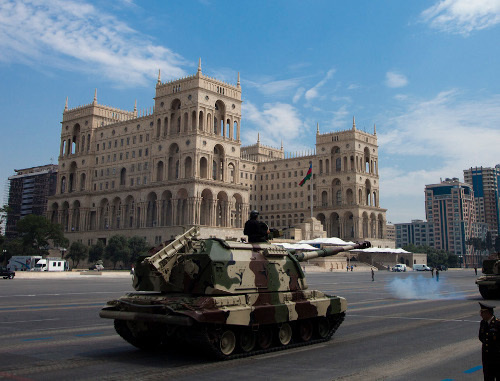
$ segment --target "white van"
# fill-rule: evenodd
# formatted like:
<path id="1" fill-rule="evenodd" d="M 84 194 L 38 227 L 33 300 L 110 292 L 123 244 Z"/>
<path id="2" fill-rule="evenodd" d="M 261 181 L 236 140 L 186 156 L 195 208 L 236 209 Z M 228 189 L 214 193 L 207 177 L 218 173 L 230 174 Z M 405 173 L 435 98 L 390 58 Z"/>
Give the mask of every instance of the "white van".
<path id="1" fill-rule="evenodd" d="M 44 259 L 40 259 L 37 263 L 34 269 L 34 271 L 48 271 L 52 272 L 57 271 L 67 271 L 68 269 L 68 264 L 66 260 L 59 259 L 55 258 L 48 258 Z"/>
<path id="2" fill-rule="evenodd" d="M 405 264 L 397 264 L 393 267 L 393 271 L 396 272 L 406 272 L 406 270 L 407 268 Z"/>
<path id="3" fill-rule="evenodd" d="M 431 268 L 424 264 L 414 264 L 413 267 L 413 271 L 431 271 Z"/>

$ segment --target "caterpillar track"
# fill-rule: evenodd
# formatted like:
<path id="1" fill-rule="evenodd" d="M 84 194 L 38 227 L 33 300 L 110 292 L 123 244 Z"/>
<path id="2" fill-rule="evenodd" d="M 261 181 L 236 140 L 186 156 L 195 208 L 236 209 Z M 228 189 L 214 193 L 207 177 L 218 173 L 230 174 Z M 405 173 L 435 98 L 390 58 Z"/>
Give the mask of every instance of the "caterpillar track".
<path id="1" fill-rule="evenodd" d="M 188 334 L 184 329 L 180 332 L 169 332 L 170 327 L 158 324 L 145 330 L 140 330 L 136 323 L 119 320 L 115 320 L 115 328 L 118 334 L 125 340 L 138 348 L 145 350 L 156 350 L 164 346 L 184 345 L 188 348 L 201 349 L 204 355 L 217 360 L 225 361 L 310 345 L 329 341 L 344 320 L 345 312 L 327 317 L 307 319 L 280 324 L 271 324 L 258 327 L 245 327 L 228 325 L 222 326 L 216 326 L 208 324 L 200 324 L 190 329 Z"/>

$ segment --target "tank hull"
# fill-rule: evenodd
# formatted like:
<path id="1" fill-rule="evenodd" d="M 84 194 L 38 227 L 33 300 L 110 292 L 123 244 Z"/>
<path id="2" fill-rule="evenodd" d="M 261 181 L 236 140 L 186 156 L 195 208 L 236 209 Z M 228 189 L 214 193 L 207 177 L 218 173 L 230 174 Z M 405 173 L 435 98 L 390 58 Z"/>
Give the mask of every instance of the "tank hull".
<path id="1" fill-rule="evenodd" d="M 283 292 L 221 296 L 149 293 L 130 293 L 116 300 L 110 301 L 100 313 L 101 317 L 114 320 L 117 333 L 130 343 L 140 348 L 149 349 L 174 342 L 181 342 L 194 345 L 213 357 L 223 360 L 263 353 L 268 351 L 321 342 L 329 340 L 343 321 L 348 302 L 342 297 L 327 295 L 314 289 L 294 292 Z"/>
<path id="2" fill-rule="evenodd" d="M 500 275 L 495 274 L 493 275 L 484 275 L 480 277 L 476 280 L 476 284 L 478 285 L 479 291 L 481 295 L 484 299 L 500 299 Z"/>

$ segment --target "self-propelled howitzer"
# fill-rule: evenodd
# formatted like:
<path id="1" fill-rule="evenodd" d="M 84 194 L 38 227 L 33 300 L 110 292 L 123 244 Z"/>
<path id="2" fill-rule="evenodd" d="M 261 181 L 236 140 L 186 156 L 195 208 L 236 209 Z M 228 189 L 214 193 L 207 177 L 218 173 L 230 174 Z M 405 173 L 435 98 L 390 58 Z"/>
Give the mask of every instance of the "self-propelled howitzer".
<path id="1" fill-rule="evenodd" d="M 480 293 L 484 299 L 500 299 L 500 253 L 496 253 L 491 255 L 488 259 L 484 260 L 482 270 L 483 275 L 476 280 L 476 284 L 478 285 Z"/>
<path id="2" fill-rule="evenodd" d="M 335 255 L 343 251 L 370 247 L 370 242 L 365 242 L 348 246 L 328 248 L 310 252 L 296 253 L 266 242 L 252 244 L 214 239 L 195 239 L 198 231 L 195 226 L 153 254 L 139 258 L 135 266 L 134 287 L 138 292 L 130 293 L 119 299 L 110 301 L 99 315 L 104 318 L 114 319 L 116 331 L 128 342 L 140 348 L 149 348 L 165 344 L 183 341 L 204 349 L 219 359 L 226 359 L 260 353 L 276 348 L 286 348 L 329 340 L 344 319 L 348 301 L 341 297 L 327 295 L 317 290 L 309 290 L 300 262 L 313 258 Z"/>

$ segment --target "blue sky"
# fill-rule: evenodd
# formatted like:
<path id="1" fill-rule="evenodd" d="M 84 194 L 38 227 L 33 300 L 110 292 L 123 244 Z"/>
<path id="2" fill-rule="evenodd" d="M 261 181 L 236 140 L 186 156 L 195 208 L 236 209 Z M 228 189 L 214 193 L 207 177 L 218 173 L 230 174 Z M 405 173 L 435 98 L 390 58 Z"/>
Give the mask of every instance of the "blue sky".
<path id="1" fill-rule="evenodd" d="M 500 0 L 342 1 L 321 0 L 309 1 L 232 1 L 228 0 L 142 1 L 124 0 L 82 1 L 60 0 L 0 0 L 0 107 L 1 151 L 0 186 L 18 169 L 57 162 L 62 114 L 67 96 L 70 108 L 92 102 L 97 87 L 99 103 L 132 110 L 136 99 L 139 110 L 153 107 L 154 90 L 159 68 L 163 81 L 195 73 L 201 56 L 203 73 L 234 84 L 240 71 L 243 96 L 242 144 L 254 144 L 260 131 L 261 143 L 280 148 L 281 139 L 287 152 L 306 151 L 314 148 L 317 122 L 322 133 L 351 128 L 353 115 L 358 128 L 371 132 L 376 123 L 379 147 L 380 203 L 387 210 L 387 220 L 394 223 L 424 218 L 424 187 L 446 177 L 463 177 L 463 170 L 472 166 L 493 166 L 500 163 Z"/>

